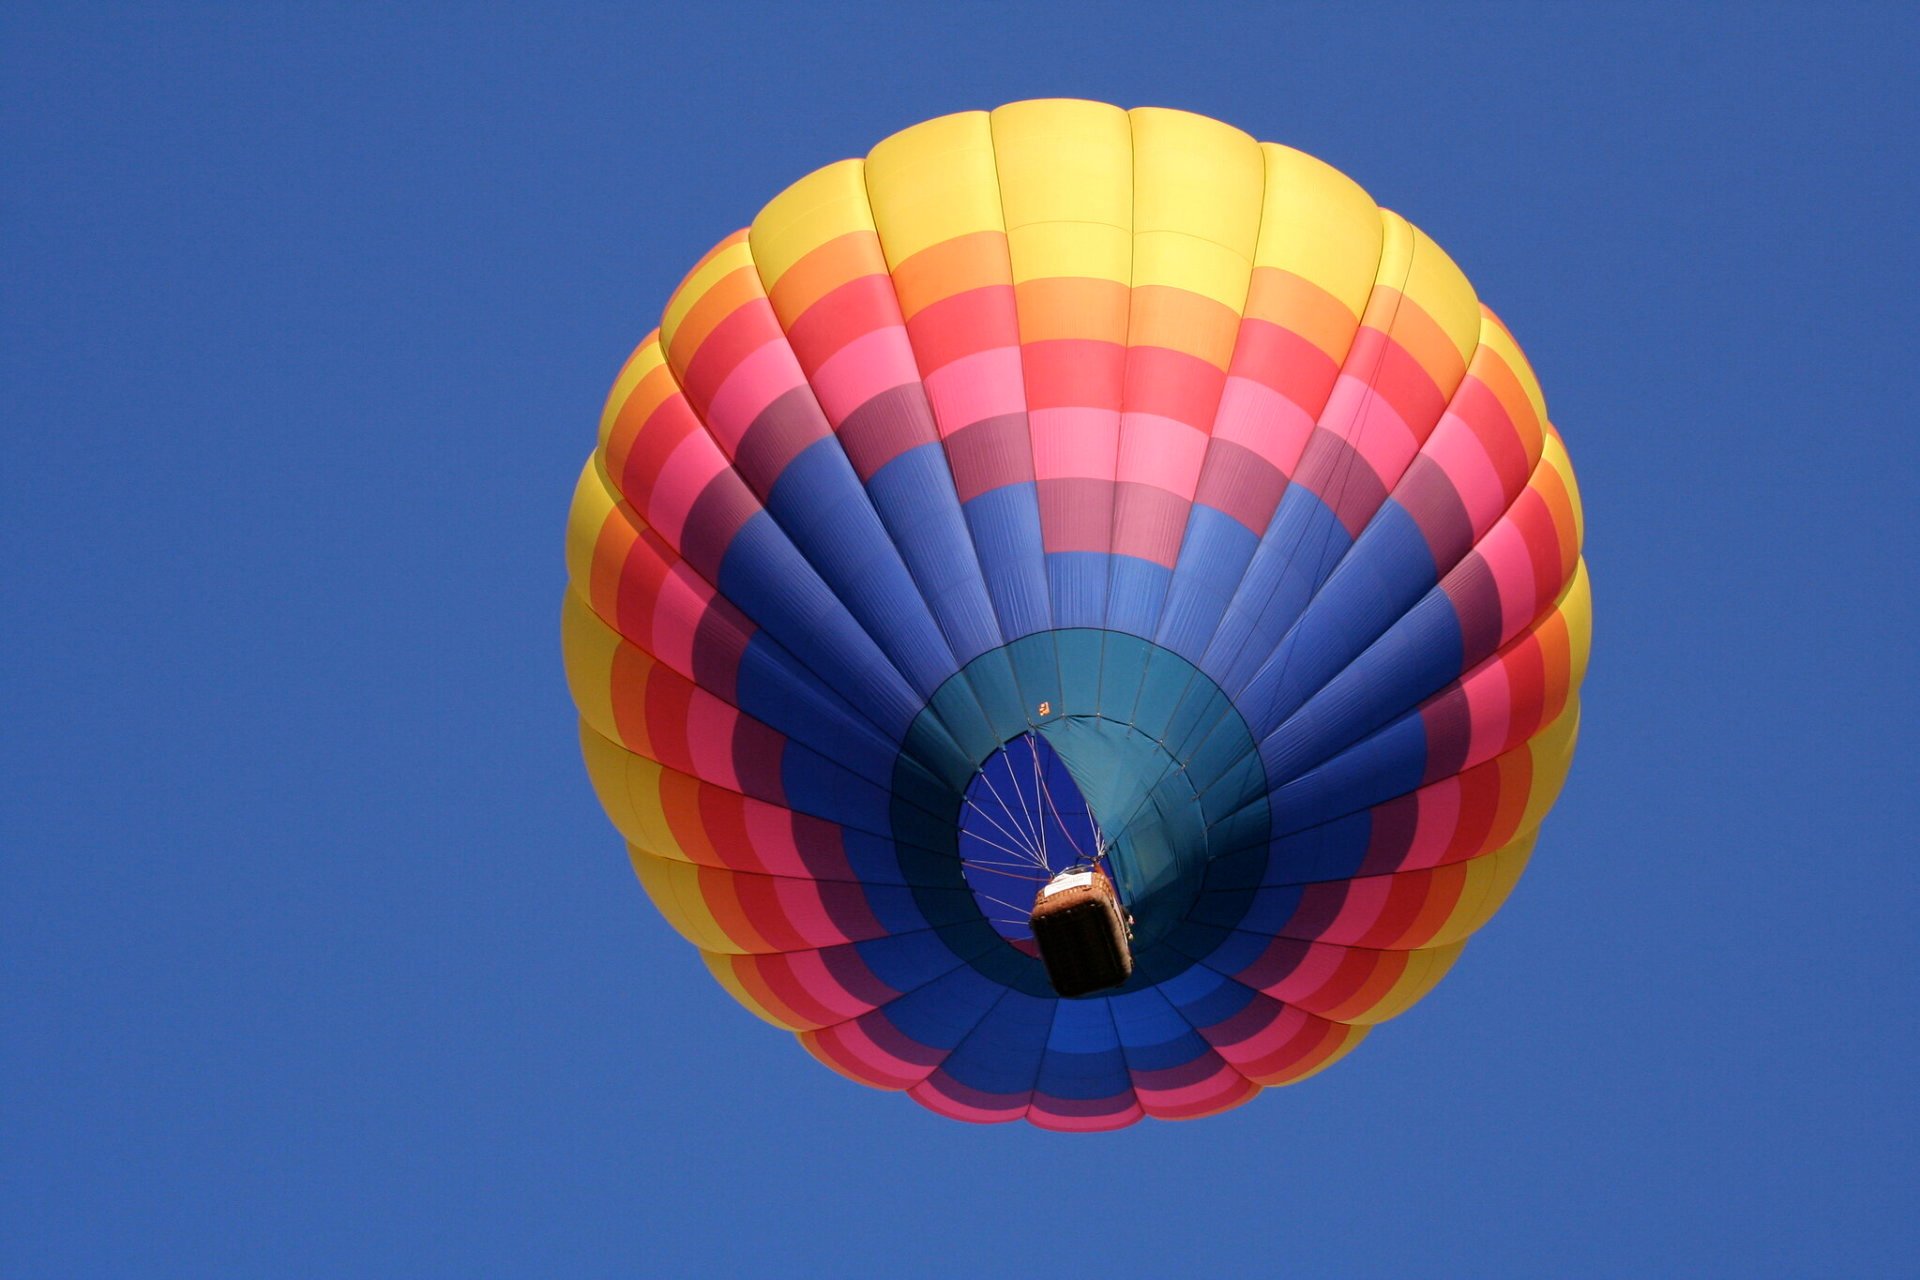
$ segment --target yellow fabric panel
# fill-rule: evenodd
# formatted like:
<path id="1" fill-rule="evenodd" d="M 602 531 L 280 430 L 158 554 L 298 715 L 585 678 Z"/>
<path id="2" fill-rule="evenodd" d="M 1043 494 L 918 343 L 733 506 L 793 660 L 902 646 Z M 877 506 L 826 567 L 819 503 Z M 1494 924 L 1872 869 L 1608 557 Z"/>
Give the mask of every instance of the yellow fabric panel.
<path id="1" fill-rule="evenodd" d="M 1383 257 L 1380 282 L 1395 288 L 1420 307 L 1452 343 L 1463 371 L 1479 339 L 1481 328 L 1481 307 L 1471 284 L 1450 257 L 1423 232 L 1389 210 L 1381 210 L 1388 252 Z M 1389 256 L 1404 250 L 1406 257 L 1391 274 L 1387 268 Z"/>
<path id="2" fill-rule="evenodd" d="M 603 809 L 616 829 L 629 840 L 634 840 L 641 829 L 641 821 L 629 794 L 627 772 L 630 762 L 647 759 L 630 750 L 618 741 L 607 738 L 583 717 L 580 724 L 581 751 L 591 783 Z"/>
<path id="3" fill-rule="evenodd" d="M 1371 1027 L 1355 1024 L 1347 1026 L 1342 1043 L 1322 1061 L 1302 1072 L 1290 1075 L 1285 1079 L 1259 1082 L 1268 1087 L 1283 1087 L 1299 1083 L 1318 1074 L 1342 1059 L 1361 1043 L 1371 1031 Z"/>
<path id="4" fill-rule="evenodd" d="M 717 286 L 734 272 L 754 265 L 744 229 L 717 247 L 702 264 L 691 272 L 669 298 L 658 330 L 660 347 L 667 352 L 675 350 L 675 341 L 694 308 Z M 703 332 L 686 334 L 694 347 L 707 335 Z M 708 322 L 708 329 L 724 316 L 713 316 Z"/>
<path id="5" fill-rule="evenodd" d="M 695 862 L 681 845 L 662 804 L 660 781 L 664 768 L 659 763 L 632 752 L 590 730 L 583 738 L 583 753 L 595 791 L 614 826 L 628 841 L 664 858 L 690 863 Z"/>
<path id="6" fill-rule="evenodd" d="M 937 118 L 895 134 L 878 144 L 867 156 L 864 172 L 869 202 L 890 269 L 924 249 L 972 232 L 1004 229 L 988 113 L 976 111 Z"/>
<path id="7" fill-rule="evenodd" d="M 1103 280 L 1126 286 L 1130 281 L 1132 257 L 1131 237 L 1125 230 L 1100 224 L 1055 222 L 1028 225 L 1008 232 L 1008 249 L 1015 284 L 1050 278 L 1083 278 Z"/>
<path id="8" fill-rule="evenodd" d="M 1454 965 L 1466 945 L 1464 940 L 1445 945 L 1421 949 L 1406 953 L 1406 969 L 1390 990 L 1371 1008 L 1348 1016 L 1344 1020 L 1357 1025 L 1376 1025 L 1398 1016 L 1429 993 Z"/>
<path id="9" fill-rule="evenodd" d="M 651 416 L 669 399 L 679 395 L 679 388 L 656 337 L 650 339 L 637 351 L 629 367 L 640 372 L 639 381 L 627 389 L 624 402 L 611 406 L 611 415 L 605 424 L 607 431 L 596 450 L 610 478 L 622 475 L 636 442 Z"/>
<path id="10" fill-rule="evenodd" d="M 617 503 L 610 484 L 601 469 L 599 454 L 588 457 L 577 482 L 567 520 L 565 539 L 565 560 L 570 584 L 583 594 L 591 594 L 594 555 L 607 519 L 614 514 Z"/>
<path id="11" fill-rule="evenodd" d="M 561 623 L 563 658 L 567 682 L 582 719 L 601 735 L 618 741 L 620 737 L 612 701 L 610 675 L 615 653 L 623 642 L 617 633 L 596 615 L 578 591 L 570 588 L 564 593 Z"/>
<path id="12" fill-rule="evenodd" d="M 1526 744 L 1531 759 L 1532 777 L 1525 810 L 1518 826 L 1519 832 L 1531 831 L 1538 828 L 1557 799 L 1570 770 L 1578 734 L 1579 720 L 1579 702 L 1576 690 L 1568 699 L 1561 713 Z"/>
<path id="13" fill-rule="evenodd" d="M 1482 344 L 1492 347 L 1513 374 L 1532 406 L 1537 420 L 1544 430 L 1548 421 L 1543 392 L 1533 368 L 1511 333 L 1497 315 L 1482 305 L 1483 323 L 1480 339 Z"/>
<path id="14" fill-rule="evenodd" d="M 681 935 L 701 950 L 740 954 L 746 950 L 728 936 L 706 905 L 698 885 L 699 867 L 660 857 L 629 842 L 628 849 L 630 860 L 640 881 L 656 907 Z"/>
<path id="15" fill-rule="evenodd" d="M 847 232 L 875 230 L 875 220 L 869 207 L 862 160 L 850 159 L 822 168 L 793 184 L 767 204 L 755 218 L 748 232 L 751 254 L 767 292 L 808 252 Z"/>
<path id="16" fill-rule="evenodd" d="M 1569 688 L 1577 691 L 1583 682 L 1590 656 L 1592 623 L 1592 606 L 1590 585 L 1584 558 L 1576 564 L 1574 576 L 1555 607 L 1564 617 L 1569 639 L 1570 655 Z"/>
<path id="17" fill-rule="evenodd" d="M 1464 863 L 1466 879 L 1454 908 L 1446 921 L 1426 944 L 1427 948 L 1439 947 L 1464 940 L 1490 919 L 1504 902 L 1524 870 L 1537 839 L 1537 831 L 1529 831 L 1495 852 Z"/>
<path id="18" fill-rule="evenodd" d="M 1110 105 L 1079 100 L 1032 100 L 995 109 L 990 116 L 1005 228 L 1011 230 L 1032 224 L 1057 221 L 1097 223 L 1132 231 L 1133 149 L 1131 124 L 1126 112 Z"/>
<path id="19" fill-rule="evenodd" d="M 1243 131 L 1204 116 L 1161 108 L 1138 108 L 1129 113 L 1133 141 L 1135 182 L 1132 221 L 1136 232 L 1171 231 L 1208 240 L 1251 262 L 1258 234 L 1266 171 L 1258 143 Z"/>
<path id="20" fill-rule="evenodd" d="M 1134 287 L 1168 286 L 1191 292 L 1218 303 L 1237 314 L 1244 308 L 1251 271 L 1251 261 L 1215 243 L 1172 232 L 1137 233 L 1132 241 Z"/>
<path id="21" fill-rule="evenodd" d="M 737 1002 L 760 1019 L 783 1030 L 794 1031 L 800 1029 L 783 1020 L 760 1003 L 740 980 L 730 955 L 702 949 L 701 956 L 714 978 Z"/>
<path id="22" fill-rule="evenodd" d="M 1312 156 L 1278 144 L 1261 143 L 1265 187 L 1254 259 L 1257 266 L 1277 268 L 1305 279 L 1341 302 L 1357 321 L 1380 271 L 1383 242 L 1382 223 L 1372 198 L 1346 175 Z"/>
<path id="23" fill-rule="evenodd" d="M 614 424 L 627 399 L 650 372 L 665 361 L 658 345 L 658 330 L 654 329 L 642 339 L 618 374 L 603 405 L 599 429 L 598 450 L 604 453 Z"/>
<path id="24" fill-rule="evenodd" d="M 1184 112 L 1145 107 L 1129 112 L 1133 141 L 1134 189 L 1133 212 L 1134 245 L 1133 286 L 1167 285 L 1203 295 L 1239 312 L 1243 307 L 1260 224 L 1266 170 L 1258 144 L 1247 134 L 1214 120 Z"/>
<path id="25" fill-rule="evenodd" d="M 1570 458 L 1558 431 L 1548 423 L 1542 454 L 1543 461 L 1560 473 L 1564 480 L 1575 526 L 1575 545 L 1584 547 L 1584 511 L 1579 489 L 1574 476 Z"/>
<path id="26" fill-rule="evenodd" d="M 1001 198 L 1015 282 L 1057 276 L 1089 277 L 1131 284 L 1133 179 L 1132 133 L 1127 113 L 1109 105 L 1071 100 L 1044 100 L 1003 107 L 992 113 L 991 126 Z"/>

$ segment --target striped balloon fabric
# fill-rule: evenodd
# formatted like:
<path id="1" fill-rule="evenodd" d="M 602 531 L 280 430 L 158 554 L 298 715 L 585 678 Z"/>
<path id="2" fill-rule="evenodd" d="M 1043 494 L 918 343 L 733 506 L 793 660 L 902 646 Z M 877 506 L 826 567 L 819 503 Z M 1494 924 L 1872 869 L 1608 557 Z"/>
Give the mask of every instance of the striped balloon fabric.
<path id="1" fill-rule="evenodd" d="M 1566 455 L 1523 354 L 1444 251 L 1325 163 L 1192 113 L 1050 100 L 932 119 L 796 182 L 695 266 L 618 376 L 570 513 L 563 645 L 589 771 L 649 896 L 732 996 L 838 1072 L 958 1118 L 1084 1131 L 1215 1113 L 1324 1068 L 1431 989 L 1514 886 L 1570 764 L 1591 626 L 1579 499 Z M 1082 999 L 1056 997 L 1025 928 L 1036 889 L 1055 871 L 1092 862 L 1106 869 L 1132 917 L 1134 971 L 1125 984 Z"/>

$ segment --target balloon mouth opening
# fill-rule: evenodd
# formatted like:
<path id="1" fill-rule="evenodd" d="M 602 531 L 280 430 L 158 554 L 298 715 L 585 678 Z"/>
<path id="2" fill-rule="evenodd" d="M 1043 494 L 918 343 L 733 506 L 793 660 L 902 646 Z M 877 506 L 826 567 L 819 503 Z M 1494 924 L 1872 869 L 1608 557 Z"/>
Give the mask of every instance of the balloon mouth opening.
<path id="1" fill-rule="evenodd" d="M 978 769 L 965 791 L 958 822 L 958 845 L 964 877 L 983 915 L 998 935 L 1028 956 L 1039 957 L 1030 921 L 1036 895 L 1057 876 L 1075 866 L 1099 867 L 1111 880 L 1113 873 L 1107 840 L 1090 805 L 1058 751 L 1041 735 L 1030 731 L 1003 744 Z"/>
<path id="2" fill-rule="evenodd" d="M 1035 940 L 1032 917 L 1040 891 L 1069 869 L 1097 869 L 1111 886 L 1119 919 L 1127 926 L 1133 948 L 1147 949 L 1186 916 L 1204 877 L 1209 847 L 1208 824 L 1179 764 L 1159 742 L 1130 725 L 1094 715 L 1059 716 L 1005 742 L 981 763 L 965 790 L 956 823 L 962 872 L 982 915 L 1003 940 L 1027 956 L 1041 959 L 1044 948 Z"/>
<path id="3" fill-rule="evenodd" d="M 1139 638 L 1091 629 L 1068 629 L 1030 635 L 975 659 L 934 694 L 904 738 L 889 802 L 896 849 L 916 902 L 945 945 L 980 975 L 1034 996 L 1064 995 L 1033 932 L 1038 893 L 1060 872 L 1078 864 L 1098 868 L 1111 886 L 1113 914 L 1130 950 L 1131 974 L 1113 991 L 1138 991 L 1184 972 L 1238 922 L 1250 903 L 1269 849 L 1265 772 L 1245 723 L 1218 687 L 1183 658 Z"/>

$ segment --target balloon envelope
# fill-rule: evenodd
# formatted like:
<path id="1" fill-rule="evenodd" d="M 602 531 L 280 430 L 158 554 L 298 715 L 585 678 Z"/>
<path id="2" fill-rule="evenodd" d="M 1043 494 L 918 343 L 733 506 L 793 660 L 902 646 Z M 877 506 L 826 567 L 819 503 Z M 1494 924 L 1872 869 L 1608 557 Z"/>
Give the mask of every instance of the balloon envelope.
<path id="1" fill-rule="evenodd" d="M 838 1072 L 960 1118 L 1089 1130 L 1213 1113 L 1320 1070 L 1431 989 L 1514 886 L 1571 761 L 1590 626 L 1577 489 L 1533 375 L 1515 342 L 1437 245 L 1321 161 L 1189 113 L 1046 100 L 930 120 L 795 183 L 695 266 L 617 378 L 570 514 L 563 644 L 589 771 L 649 896 L 733 996 Z M 1124 985 L 1087 998 L 1056 997 L 1025 927 L 1035 890 L 1054 870 L 1091 859 L 1107 869 L 1133 919 L 1134 972 Z"/>

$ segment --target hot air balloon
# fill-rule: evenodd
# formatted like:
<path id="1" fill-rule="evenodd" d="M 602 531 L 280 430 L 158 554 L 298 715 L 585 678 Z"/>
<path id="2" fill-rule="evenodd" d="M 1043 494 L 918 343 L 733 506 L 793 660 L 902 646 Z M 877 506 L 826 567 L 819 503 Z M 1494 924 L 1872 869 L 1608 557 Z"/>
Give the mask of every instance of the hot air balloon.
<path id="1" fill-rule="evenodd" d="M 569 515 L 563 648 L 589 775 L 649 897 L 733 997 L 838 1072 L 953 1117 L 1082 1131 L 1213 1114 L 1323 1069 L 1433 988 L 1515 885 L 1571 762 L 1591 624 L 1580 505 L 1568 459 L 1521 349 L 1440 247 L 1326 163 L 1196 114 L 1050 99 L 933 119 L 798 180 L 695 265 L 617 377 Z"/>

